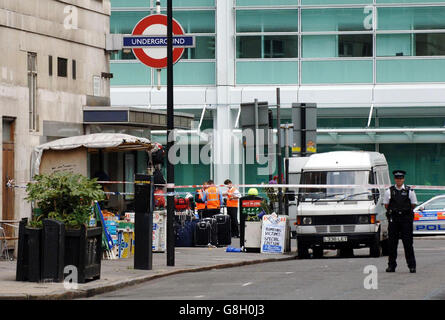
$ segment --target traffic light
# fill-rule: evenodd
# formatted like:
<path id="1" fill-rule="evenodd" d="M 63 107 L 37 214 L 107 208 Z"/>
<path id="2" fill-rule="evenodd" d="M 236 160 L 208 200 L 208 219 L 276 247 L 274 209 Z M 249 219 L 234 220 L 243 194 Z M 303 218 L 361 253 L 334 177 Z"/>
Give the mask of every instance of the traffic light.
<path id="1" fill-rule="evenodd" d="M 293 138 L 292 153 L 294 155 L 307 156 L 305 155 L 316 153 L 317 150 L 316 143 L 317 115 L 317 107 L 316 103 L 293 103 L 292 106 Z"/>
<path id="2" fill-rule="evenodd" d="M 250 103 L 244 103 L 240 105 L 241 109 L 240 118 L 240 125 L 243 131 L 244 143 L 243 141 L 245 147 L 268 146 L 269 122 L 269 113 L 268 102 L 256 102 Z M 258 134 L 255 130 L 256 128 L 259 129 Z"/>

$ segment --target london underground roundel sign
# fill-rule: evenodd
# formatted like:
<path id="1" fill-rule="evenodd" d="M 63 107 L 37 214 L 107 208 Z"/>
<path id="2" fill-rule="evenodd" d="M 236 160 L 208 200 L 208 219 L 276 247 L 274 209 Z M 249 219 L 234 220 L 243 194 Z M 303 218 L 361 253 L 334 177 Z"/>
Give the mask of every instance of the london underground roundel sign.
<path id="1" fill-rule="evenodd" d="M 166 45 L 167 23 L 167 16 L 162 14 L 154 14 L 146 17 L 139 21 L 134 28 L 132 33 L 133 39 L 133 52 L 137 59 L 147 66 L 158 69 L 167 68 L 167 50 Z M 173 18 L 173 27 L 172 29 L 173 37 L 184 35 L 184 31 L 180 24 Z M 173 46 L 173 63 L 176 63 L 181 57 L 186 47 L 177 47 Z M 139 39 L 135 36 L 154 36 L 149 38 L 143 38 Z M 140 47 L 136 49 L 138 39 Z"/>

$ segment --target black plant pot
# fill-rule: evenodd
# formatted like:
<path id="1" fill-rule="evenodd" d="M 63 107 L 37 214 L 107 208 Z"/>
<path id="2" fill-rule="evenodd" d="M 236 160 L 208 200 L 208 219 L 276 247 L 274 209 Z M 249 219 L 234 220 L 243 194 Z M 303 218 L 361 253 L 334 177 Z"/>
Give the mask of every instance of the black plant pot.
<path id="1" fill-rule="evenodd" d="M 16 281 L 24 281 L 37 282 L 41 281 L 41 276 L 42 236 L 42 228 L 32 228 L 27 226 L 28 220 L 29 219 L 25 218 L 21 220 L 19 227 L 19 236 L 17 260 L 16 275 Z"/>
<path id="2" fill-rule="evenodd" d="M 100 278 L 102 251 L 102 227 L 88 228 L 87 229 L 83 224 L 80 229 L 65 229 L 65 248 L 64 263 L 65 267 L 70 266 L 75 266 L 77 269 L 77 283 L 84 283 L 88 280 L 96 280 Z"/>

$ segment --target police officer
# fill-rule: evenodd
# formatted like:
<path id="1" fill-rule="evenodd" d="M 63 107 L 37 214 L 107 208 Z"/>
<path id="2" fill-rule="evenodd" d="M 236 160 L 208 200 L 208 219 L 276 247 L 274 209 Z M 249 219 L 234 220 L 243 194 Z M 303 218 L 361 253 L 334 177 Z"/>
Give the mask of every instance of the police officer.
<path id="1" fill-rule="evenodd" d="M 411 273 L 416 273 L 416 263 L 413 246 L 413 221 L 414 215 L 413 210 L 417 202 L 416 193 L 404 184 L 406 172 L 402 170 L 395 170 L 393 172 L 395 184 L 386 190 L 383 202 L 387 211 L 387 215 L 389 224 L 388 229 L 388 240 L 389 256 L 387 272 L 395 272 L 396 267 L 397 251 L 399 237 L 401 238 L 403 243 L 407 265 Z"/>

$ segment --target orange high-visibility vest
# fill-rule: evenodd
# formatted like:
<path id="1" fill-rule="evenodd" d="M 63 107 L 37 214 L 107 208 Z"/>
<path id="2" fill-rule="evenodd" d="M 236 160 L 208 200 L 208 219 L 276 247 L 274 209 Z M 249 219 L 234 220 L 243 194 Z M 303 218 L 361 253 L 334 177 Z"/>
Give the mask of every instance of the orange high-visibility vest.
<path id="1" fill-rule="evenodd" d="M 207 209 L 219 209 L 220 207 L 219 193 L 219 189 L 216 187 L 209 187 L 206 191 Z"/>
<path id="2" fill-rule="evenodd" d="M 238 207 L 238 200 L 237 198 L 233 198 L 232 194 L 236 191 L 236 188 L 232 187 L 227 193 L 228 193 L 227 200 L 227 207 Z"/>
<path id="3" fill-rule="evenodd" d="M 198 210 L 202 210 L 206 209 L 206 205 L 207 204 L 203 203 L 196 202 L 196 209 Z M 198 197 L 201 201 L 203 197 L 203 194 L 204 190 L 202 189 L 201 189 L 197 191 L 198 195 Z"/>

